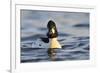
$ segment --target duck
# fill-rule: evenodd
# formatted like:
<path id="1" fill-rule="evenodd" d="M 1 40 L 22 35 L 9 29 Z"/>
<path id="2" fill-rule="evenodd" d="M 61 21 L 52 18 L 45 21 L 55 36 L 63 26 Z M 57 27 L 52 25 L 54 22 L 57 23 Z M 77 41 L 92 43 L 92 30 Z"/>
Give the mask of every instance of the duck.
<path id="1" fill-rule="evenodd" d="M 35 41 L 32 42 L 32 48 L 48 48 L 53 49 L 62 48 L 62 47 L 57 38 L 58 37 L 58 33 L 56 25 L 54 21 L 50 20 L 47 25 L 47 27 L 48 31 L 46 35 L 48 36 L 46 37 L 40 37 L 40 38 L 35 40 Z"/>
<path id="2" fill-rule="evenodd" d="M 53 49 L 62 48 L 62 47 L 57 38 L 58 37 L 58 33 L 56 25 L 54 21 L 50 20 L 47 25 L 48 31 L 47 35 L 50 40 L 50 47 L 49 48 Z"/>

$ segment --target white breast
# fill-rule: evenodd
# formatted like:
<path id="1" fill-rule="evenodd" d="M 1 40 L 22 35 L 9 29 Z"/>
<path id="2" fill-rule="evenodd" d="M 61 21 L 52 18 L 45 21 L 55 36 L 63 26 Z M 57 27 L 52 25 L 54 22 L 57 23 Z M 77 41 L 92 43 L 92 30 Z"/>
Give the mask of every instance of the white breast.
<path id="1" fill-rule="evenodd" d="M 50 41 L 50 48 L 62 48 L 60 44 L 57 39 L 58 38 L 52 38 Z"/>

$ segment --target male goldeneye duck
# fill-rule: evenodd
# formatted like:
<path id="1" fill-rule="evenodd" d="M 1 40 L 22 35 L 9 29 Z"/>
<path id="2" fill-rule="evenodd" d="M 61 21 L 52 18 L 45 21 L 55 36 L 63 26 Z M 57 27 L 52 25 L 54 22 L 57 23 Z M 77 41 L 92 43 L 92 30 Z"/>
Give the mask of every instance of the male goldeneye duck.
<path id="1" fill-rule="evenodd" d="M 48 48 L 54 49 L 58 48 L 62 48 L 58 40 L 57 41 L 58 34 L 57 27 L 56 29 L 56 25 L 51 19 L 48 23 L 48 26 L 47 24 L 48 31 L 47 35 L 50 40 L 50 47 Z"/>
<path id="2" fill-rule="evenodd" d="M 58 34 L 57 30 L 56 25 L 52 20 L 50 20 L 47 25 L 48 30 L 47 37 L 47 38 L 42 37 L 39 39 L 38 39 L 32 43 L 32 48 L 49 48 L 53 49 L 57 48 L 61 48 L 61 46 L 57 39 Z"/>

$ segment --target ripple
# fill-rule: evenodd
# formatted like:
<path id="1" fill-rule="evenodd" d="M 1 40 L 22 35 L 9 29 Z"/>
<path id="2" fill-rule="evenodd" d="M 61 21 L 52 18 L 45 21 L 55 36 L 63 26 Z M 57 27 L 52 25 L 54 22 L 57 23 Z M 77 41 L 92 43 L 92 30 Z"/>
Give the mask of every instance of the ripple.
<path id="1" fill-rule="evenodd" d="M 89 50 L 89 44 L 88 46 L 83 48 L 85 50 Z"/>
<path id="2" fill-rule="evenodd" d="M 77 24 L 72 27 L 78 27 L 85 28 L 83 27 L 88 28 L 89 28 L 89 24 Z"/>
<path id="3" fill-rule="evenodd" d="M 31 35 L 27 37 L 22 37 L 21 39 L 22 41 L 27 40 L 33 40 L 38 39 L 42 37 L 46 37 L 46 35 L 40 34 L 34 34 L 36 35 Z"/>
<path id="4" fill-rule="evenodd" d="M 76 48 L 79 44 L 80 43 L 75 42 L 71 42 L 67 44 L 62 46 L 63 49 L 72 49 Z"/>
<path id="5" fill-rule="evenodd" d="M 72 37 L 78 40 L 85 40 L 89 39 L 89 36 L 85 36 L 87 37 Z"/>
<path id="6" fill-rule="evenodd" d="M 67 36 L 66 37 L 71 35 L 72 34 L 64 33 L 59 32 L 58 35 L 61 37 Z"/>
<path id="7" fill-rule="evenodd" d="M 87 52 L 81 51 L 74 51 L 69 53 L 73 54 L 85 54 Z"/>
<path id="8" fill-rule="evenodd" d="M 31 62 L 38 62 L 42 59 L 29 59 L 25 60 L 21 60 L 22 63 Z"/>
<path id="9" fill-rule="evenodd" d="M 43 31 L 47 31 L 47 28 L 38 28 L 38 30 Z"/>
<path id="10" fill-rule="evenodd" d="M 21 48 L 21 51 L 27 51 L 38 50 L 43 50 L 45 48 Z"/>

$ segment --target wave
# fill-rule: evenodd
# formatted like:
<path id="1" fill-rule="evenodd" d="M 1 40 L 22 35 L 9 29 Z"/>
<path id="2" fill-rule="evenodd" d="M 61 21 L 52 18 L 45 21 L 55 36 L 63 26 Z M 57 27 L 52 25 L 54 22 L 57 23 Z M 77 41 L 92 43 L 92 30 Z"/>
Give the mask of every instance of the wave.
<path id="1" fill-rule="evenodd" d="M 89 24 L 76 24 L 72 26 L 74 27 L 78 27 L 85 28 L 89 28 Z"/>

